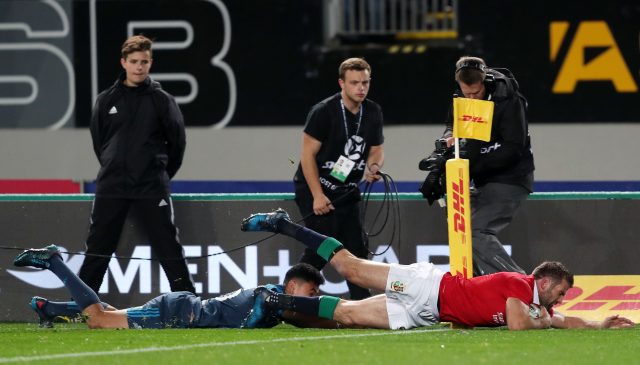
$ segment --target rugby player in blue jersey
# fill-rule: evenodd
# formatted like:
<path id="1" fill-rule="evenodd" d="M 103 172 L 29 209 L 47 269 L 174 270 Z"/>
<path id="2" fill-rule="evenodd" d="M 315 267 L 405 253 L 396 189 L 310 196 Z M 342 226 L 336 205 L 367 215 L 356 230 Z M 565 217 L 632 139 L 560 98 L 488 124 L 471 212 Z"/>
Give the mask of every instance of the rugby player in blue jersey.
<path id="1" fill-rule="evenodd" d="M 254 292 L 256 288 L 242 289 L 210 299 L 204 299 L 189 292 L 173 292 L 160 295 L 141 306 L 118 310 L 100 301 L 98 295 L 67 267 L 61 257 L 57 246 L 51 245 L 42 249 L 29 249 L 18 255 L 14 261 L 15 266 L 29 266 L 50 270 L 63 282 L 76 302 L 55 302 L 39 297 L 32 297 L 31 306 L 40 317 L 40 327 L 52 327 L 53 319 L 58 316 L 74 317 L 81 313 L 85 318 L 89 328 L 267 328 L 276 326 L 283 320 L 300 327 L 313 327 L 334 328 L 338 327 L 337 322 L 309 317 L 290 311 L 273 312 L 266 310 L 255 298 Z M 317 296 L 324 279 L 318 270 L 307 264 L 296 264 L 286 273 L 283 285 L 268 284 L 262 287 L 277 293 L 304 296 Z"/>

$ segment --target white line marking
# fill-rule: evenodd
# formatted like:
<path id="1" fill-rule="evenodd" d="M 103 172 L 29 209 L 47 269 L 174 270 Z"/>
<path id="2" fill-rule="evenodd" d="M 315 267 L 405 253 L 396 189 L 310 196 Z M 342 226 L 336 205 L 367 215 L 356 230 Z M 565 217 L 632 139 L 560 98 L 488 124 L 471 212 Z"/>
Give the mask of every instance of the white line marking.
<path id="1" fill-rule="evenodd" d="M 444 328 L 439 329 L 429 329 L 406 331 L 385 331 L 360 334 L 347 334 L 331 336 L 299 337 L 273 339 L 269 340 L 255 340 L 224 342 L 205 343 L 179 346 L 163 347 L 151 347 L 134 349 L 111 351 L 84 352 L 82 353 L 68 353 L 34 356 L 25 357 L 21 356 L 17 357 L 0 358 L 0 363 L 24 362 L 44 360 L 49 360 L 71 358 L 77 358 L 97 356 L 105 356 L 129 354 L 183 350 L 212 347 L 238 346 L 243 345 L 268 344 L 274 343 L 318 340 L 326 340 L 348 338 L 370 337 L 400 335 L 408 335 L 437 332 L 450 331 L 450 329 Z"/>

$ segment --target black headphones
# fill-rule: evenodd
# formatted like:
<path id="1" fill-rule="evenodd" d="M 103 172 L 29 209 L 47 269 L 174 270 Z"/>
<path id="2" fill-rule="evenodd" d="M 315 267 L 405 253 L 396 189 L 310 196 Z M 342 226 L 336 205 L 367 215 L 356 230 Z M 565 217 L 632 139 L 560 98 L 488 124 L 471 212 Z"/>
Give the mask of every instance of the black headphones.
<path id="1" fill-rule="evenodd" d="M 472 60 L 466 60 L 458 65 L 455 72 L 456 74 L 463 69 L 469 69 L 481 71 L 485 75 L 483 82 L 487 89 L 487 93 L 491 94 L 495 89 L 495 77 L 493 74 L 487 73 L 488 67 L 482 62 L 476 60 L 470 59 Z M 460 88 L 457 82 L 456 84 L 456 88 Z"/>
<path id="2" fill-rule="evenodd" d="M 456 73 L 463 69 L 475 69 L 483 72 L 486 73 L 486 69 L 487 69 L 486 65 L 476 60 L 466 60 L 458 65 L 456 69 Z"/>

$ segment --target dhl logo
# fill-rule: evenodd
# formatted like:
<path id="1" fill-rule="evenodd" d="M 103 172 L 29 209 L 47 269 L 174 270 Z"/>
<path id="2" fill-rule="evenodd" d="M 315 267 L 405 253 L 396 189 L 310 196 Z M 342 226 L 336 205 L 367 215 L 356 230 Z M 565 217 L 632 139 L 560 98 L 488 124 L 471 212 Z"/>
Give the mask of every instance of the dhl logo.
<path id="1" fill-rule="evenodd" d="M 466 279 L 472 276 L 472 267 L 471 217 L 469 205 L 469 161 L 464 159 L 451 159 L 446 162 L 447 186 L 447 215 L 450 256 L 451 272 L 455 274 L 462 274 Z"/>
<path id="2" fill-rule="evenodd" d="M 615 314 L 620 314 L 637 322 L 640 320 L 640 276 L 575 276 L 575 282 L 574 287 L 570 289 L 565 297 L 563 302 L 556 306 L 557 310 L 568 315 L 574 315 L 593 320 L 601 320 L 608 316 Z"/>
<path id="3" fill-rule="evenodd" d="M 483 117 L 464 114 L 459 119 L 460 121 L 465 122 L 480 123 L 484 124 L 488 122 L 482 118 Z"/>
<path id="4" fill-rule="evenodd" d="M 463 234 L 466 234 L 464 212 L 465 214 L 465 200 L 463 196 L 464 192 L 464 182 L 462 172 L 460 172 L 460 176 L 457 183 L 454 181 L 452 181 L 452 197 L 454 212 L 454 224 L 453 226 L 455 231 Z M 465 241 L 463 235 L 463 242 Z"/>

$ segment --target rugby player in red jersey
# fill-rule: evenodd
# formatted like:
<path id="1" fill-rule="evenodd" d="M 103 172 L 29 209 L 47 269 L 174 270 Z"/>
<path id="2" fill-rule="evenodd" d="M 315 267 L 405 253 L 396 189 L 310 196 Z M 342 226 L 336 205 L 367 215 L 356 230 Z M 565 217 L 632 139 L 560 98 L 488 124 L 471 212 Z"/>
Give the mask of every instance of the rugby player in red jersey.
<path id="1" fill-rule="evenodd" d="M 565 316 L 553 310 L 555 304 L 560 303 L 573 284 L 573 276 L 564 265 L 558 262 L 543 262 L 529 275 L 512 272 L 504 272 L 468 279 L 441 271 L 432 264 L 424 262 L 409 265 L 387 264 L 361 259 L 353 255 L 336 240 L 313 231 L 292 222 L 284 210 L 279 209 L 271 213 L 257 213 L 243 220 L 241 230 L 278 232 L 297 239 L 330 263 L 343 277 L 359 286 L 385 292 L 379 295 L 356 301 L 345 300 L 330 296 L 310 297 L 298 297 L 256 288 L 256 300 L 271 310 L 288 310 L 333 320 L 347 327 L 360 327 L 390 329 L 406 329 L 432 325 L 441 321 L 460 323 L 469 326 L 506 326 L 512 330 L 555 328 L 612 328 L 631 327 L 636 324 L 629 319 L 615 315 L 598 322 L 570 316 Z"/>

